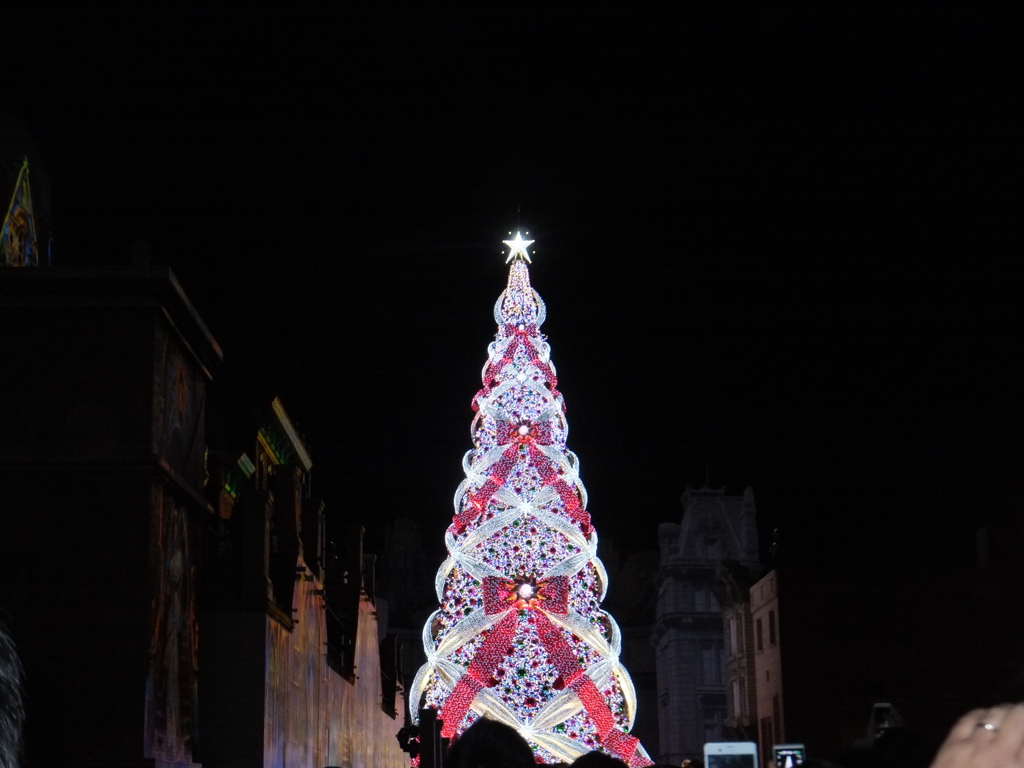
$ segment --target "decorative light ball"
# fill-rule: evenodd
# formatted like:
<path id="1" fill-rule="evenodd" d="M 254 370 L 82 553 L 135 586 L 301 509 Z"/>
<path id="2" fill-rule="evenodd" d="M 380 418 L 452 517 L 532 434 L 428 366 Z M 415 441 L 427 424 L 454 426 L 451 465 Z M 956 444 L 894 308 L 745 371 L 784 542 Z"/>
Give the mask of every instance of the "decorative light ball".
<path id="1" fill-rule="evenodd" d="M 529 434 L 529 427 L 526 425 L 522 425 L 518 427 L 518 434 L 521 436 L 525 436 Z"/>
<path id="2" fill-rule="evenodd" d="M 519 324 L 518 326 L 518 330 L 521 331 L 525 330 L 525 325 L 523 324 Z"/>
<path id="3" fill-rule="evenodd" d="M 534 589 L 532 585 L 527 583 L 523 583 L 518 589 L 518 594 L 520 598 L 525 599 L 530 599 L 534 594 Z"/>

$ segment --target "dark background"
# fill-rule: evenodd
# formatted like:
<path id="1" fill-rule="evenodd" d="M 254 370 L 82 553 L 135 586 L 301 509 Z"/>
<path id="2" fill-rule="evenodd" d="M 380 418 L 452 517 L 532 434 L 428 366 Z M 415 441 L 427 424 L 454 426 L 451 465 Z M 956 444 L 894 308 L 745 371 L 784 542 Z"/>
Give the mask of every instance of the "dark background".
<path id="1" fill-rule="evenodd" d="M 699 2 L 669 12 L 654 4 L 575 4 L 556 11 L 527 5 L 430 9 L 378 2 L 371 10 L 340 10 L 333 4 L 260 4 L 230 12 L 199 5 L 144 4 L 127 11 L 37 5 L 5 13 L 5 111 L 26 121 L 51 181 L 54 264 L 128 264 L 134 242 L 145 240 L 153 263 L 171 265 L 226 354 L 215 376 L 211 439 L 230 439 L 253 406 L 277 393 L 308 439 L 315 461 L 314 487 L 334 517 L 365 520 L 373 549 L 389 519 L 411 515 L 440 559 L 472 413 L 469 407 L 495 326 L 490 312 L 507 276 L 500 241 L 519 225 L 537 241 L 532 279 L 549 307 L 548 332 L 595 526 L 623 552 L 655 547 L 658 522 L 679 521 L 685 486 L 754 487 L 764 543 L 780 528 L 782 547 L 827 559 L 965 565 L 973 561 L 975 530 L 995 517 L 1020 517 L 1022 502 L 1020 175 L 1020 28 L 1018 16 L 980 4 L 865 7 Z"/>

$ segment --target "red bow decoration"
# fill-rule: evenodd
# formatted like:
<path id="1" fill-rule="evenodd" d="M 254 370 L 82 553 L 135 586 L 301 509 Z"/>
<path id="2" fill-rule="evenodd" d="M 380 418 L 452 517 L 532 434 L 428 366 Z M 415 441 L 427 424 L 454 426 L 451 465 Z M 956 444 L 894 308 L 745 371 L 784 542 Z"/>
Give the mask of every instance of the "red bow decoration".
<path id="1" fill-rule="evenodd" d="M 502 421 L 497 424 L 496 433 L 497 444 L 502 445 L 517 441 L 522 444 L 530 444 L 551 445 L 554 441 L 553 432 L 549 421 L 537 424 L 528 422 L 517 423 Z"/>
<path id="2" fill-rule="evenodd" d="M 559 576 L 537 582 L 530 580 L 515 581 L 493 576 L 488 576 L 483 579 L 484 610 L 487 615 L 494 615 L 515 607 L 521 609 L 534 609 L 539 608 L 549 613 L 560 615 L 566 615 L 568 611 L 568 599 L 569 585 L 567 576 Z M 527 597 L 523 597 L 522 586 L 529 585 L 532 593 Z"/>
<path id="3" fill-rule="evenodd" d="M 537 368 L 543 375 L 554 397 L 558 397 L 557 384 L 557 379 L 548 363 L 541 361 L 538 353 L 529 340 L 533 336 L 537 335 L 538 330 L 536 325 L 524 325 L 521 329 L 518 325 L 507 324 L 501 327 L 500 335 L 511 338 L 501 359 L 495 363 L 489 363 L 484 373 L 483 378 L 484 387 L 474 396 L 471 405 L 474 411 L 479 410 L 478 402 L 480 398 L 489 395 L 498 376 L 503 368 L 514 359 L 515 352 L 522 345 L 531 365 Z"/>
<path id="4" fill-rule="evenodd" d="M 583 509 L 574 486 L 569 485 L 561 476 L 556 465 L 537 445 L 550 445 L 552 441 L 551 427 L 547 423 L 535 425 L 500 422 L 498 430 L 499 445 L 505 440 L 514 439 L 498 460 L 492 464 L 490 476 L 476 492 L 469 494 L 468 503 L 462 511 L 453 517 L 453 524 L 460 535 L 469 523 L 481 514 L 493 496 L 504 483 L 515 464 L 520 445 L 525 445 L 528 453 L 527 462 L 536 468 L 544 484 L 554 487 L 562 501 L 570 518 L 578 523 L 584 535 L 588 537 L 592 529 L 589 514 Z M 521 427 L 527 427 L 526 434 L 521 434 Z"/>
<path id="5" fill-rule="evenodd" d="M 636 751 L 639 741 L 616 727 L 614 718 L 600 691 L 581 666 L 565 636 L 565 631 L 548 618 L 547 614 L 567 615 L 569 584 L 567 576 L 559 576 L 535 583 L 524 580 L 516 581 L 489 575 L 483 579 L 484 609 L 488 616 L 508 612 L 488 633 L 467 669 L 444 704 L 440 718 L 445 722 L 440 735 L 451 738 L 464 718 L 478 692 L 497 683 L 494 673 L 505 657 L 515 636 L 518 614 L 512 608 L 535 610 L 532 618 L 540 640 L 559 676 L 554 685 L 557 689 L 571 688 L 580 701 L 597 730 L 599 738 L 608 749 L 631 765 L 650 765 Z M 529 583 L 534 593 L 525 599 L 522 587 Z"/>

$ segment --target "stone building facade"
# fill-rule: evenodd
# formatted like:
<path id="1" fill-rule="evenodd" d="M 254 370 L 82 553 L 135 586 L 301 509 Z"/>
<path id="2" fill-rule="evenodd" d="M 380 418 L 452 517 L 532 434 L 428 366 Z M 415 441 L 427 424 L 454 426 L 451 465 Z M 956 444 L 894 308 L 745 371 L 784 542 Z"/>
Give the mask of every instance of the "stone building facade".
<path id="1" fill-rule="evenodd" d="M 721 563 L 718 570 L 717 587 L 722 608 L 725 648 L 724 680 L 726 688 L 726 702 L 725 735 L 728 740 L 757 741 L 757 683 L 755 663 L 755 625 L 751 612 L 751 600 L 750 583 L 759 574 L 755 570 L 727 560 Z"/>
<path id="2" fill-rule="evenodd" d="M 394 736 L 402 725 L 403 700 L 397 681 L 396 654 L 385 640 L 379 601 L 373 591 L 372 557 L 362 554 L 362 528 L 350 525 L 340 552 L 325 547 L 324 503 L 308 494 L 312 458 L 280 401 L 275 399 L 259 416 L 248 451 L 219 451 L 211 461 L 210 496 L 216 499 L 218 514 L 212 520 L 204 558 L 206 581 L 202 605 L 200 663 L 204 675 L 199 700 L 204 719 L 202 757 L 206 768 L 361 766 L 404 768 L 409 762 Z"/>
<path id="3" fill-rule="evenodd" d="M 0 608 L 21 652 L 26 670 L 26 760 L 33 765 L 181 765 L 195 762 L 198 743 L 198 551 L 212 508 L 203 495 L 206 393 L 222 354 L 168 268 L 10 268 L 0 268 L 0 315 L 7 330 L 0 336 L 0 353 L 12 387 L 0 403 L 4 437 L 0 445 Z"/>
<path id="4" fill-rule="evenodd" d="M 783 673 L 779 617 L 778 573 L 773 569 L 750 588 L 750 609 L 754 627 L 754 649 L 757 703 L 756 708 L 759 747 L 762 755 L 762 766 L 766 766 L 773 744 L 786 742 L 786 733 L 783 700 Z"/>
<path id="5" fill-rule="evenodd" d="M 26 672 L 25 760 L 33 765 L 261 768 L 408 766 L 395 738 L 403 712 L 394 645 L 381 635 L 371 573 L 364 569 L 360 530 L 352 527 L 336 557 L 323 546 L 323 504 L 308 497 L 309 454 L 277 400 L 262 413 L 244 453 L 208 453 L 205 417 L 212 378 L 222 359 L 220 349 L 169 269 L 157 267 L 94 268 L 0 267 L 0 351 L 11 386 L 0 404 L 0 614 L 15 640 Z"/>
<path id="6" fill-rule="evenodd" d="M 723 561 L 754 573 L 760 570 L 754 496 L 749 487 L 741 497 L 725 496 L 725 490 L 705 488 L 687 490 L 682 499 L 684 510 L 681 524 L 662 524 L 659 529 L 660 567 L 656 583 L 656 618 L 652 635 L 656 658 L 660 741 L 658 762 L 678 764 L 684 759 L 701 759 L 704 742 L 725 739 L 729 715 L 728 682 L 725 674 L 727 658 L 720 581 Z"/>

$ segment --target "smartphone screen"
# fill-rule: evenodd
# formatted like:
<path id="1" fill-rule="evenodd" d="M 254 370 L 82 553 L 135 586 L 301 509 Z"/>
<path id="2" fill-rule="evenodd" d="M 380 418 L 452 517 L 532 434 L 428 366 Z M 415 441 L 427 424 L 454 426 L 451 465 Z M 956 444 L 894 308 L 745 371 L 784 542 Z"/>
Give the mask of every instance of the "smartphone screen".
<path id="1" fill-rule="evenodd" d="M 708 755 L 707 758 L 706 768 L 757 768 L 756 763 L 755 755 L 749 754 L 737 754 L 733 755 Z"/>
<path id="2" fill-rule="evenodd" d="M 794 768 L 800 765 L 804 762 L 806 756 L 805 747 L 801 744 L 788 744 L 786 745 L 775 745 L 773 749 L 773 760 L 778 768 Z"/>

